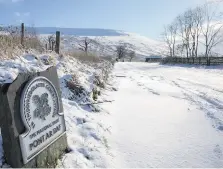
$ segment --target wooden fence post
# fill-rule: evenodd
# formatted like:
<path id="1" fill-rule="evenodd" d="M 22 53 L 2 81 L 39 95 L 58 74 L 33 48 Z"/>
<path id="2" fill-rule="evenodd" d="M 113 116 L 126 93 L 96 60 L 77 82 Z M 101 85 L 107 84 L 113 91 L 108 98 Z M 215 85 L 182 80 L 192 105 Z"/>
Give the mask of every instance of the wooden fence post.
<path id="1" fill-rule="evenodd" d="M 56 34 L 56 43 L 55 52 L 59 54 L 60 52 L 60 31 L 57 31 Z"/>
<path id="2" fill-rule="evenodd" d="M 52 51 L 54 51 L 55 41 L 52 41 L 52 45 L 51 48 L 52 46 Z M 55 49 L 56 51 L 56 48 Z"/>
<path id="3" fill-rule="evenodd" d="M 22 23 L 21 26 L 21 45 L 24 46 L 24 31 L 25 33 L 24 23 Z"/>

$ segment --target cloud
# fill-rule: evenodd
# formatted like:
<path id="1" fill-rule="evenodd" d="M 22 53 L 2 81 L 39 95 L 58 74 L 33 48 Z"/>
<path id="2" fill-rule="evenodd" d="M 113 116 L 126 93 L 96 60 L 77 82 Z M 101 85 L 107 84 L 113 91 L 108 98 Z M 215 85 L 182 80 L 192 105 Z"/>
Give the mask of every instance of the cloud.
<path id="1" fill-rule="evenodd" d="M 6 3 L 7 4 L 12 3 L 16 3 L 24 1 L 25 0 L 0 0 L 0 3 Z"/>
<path id="2" fill-rule="evenodd" d="M 23 1 L 25 0 L 23 0 L 10 0 L 13 2 L 11 3 L 15 3 Z"/>
<path id="3" fill-rule="evenodd" d="M 223 2 L 223 0 L 207 0 L 207 2 Z"/>
<path id="4" fill-rule="evenodd" d="M 30 12 L 26 12 L 22 13 L 18 12 L 16 12 L 14 13 L 16 17 L 29 17 L 30 16 Z"/>
<path id="5" fill-rule="evenodd" d="M 30 16 L 30 12 L 27 12 L 23 13 L 23 15 L 27 17 Z"/>
<path id="6" fill-rule="evenodd" d="M 208 3 L 209 4 L 215 3 L 219 3 L 223 2 L 223 0 L 194 0 L 195 3 L 201 5 Z"/>
<path id="7" fill-rule="evenodd" d="M 18 12 L 15 12 L 15 14 L 18 18 L 19 17 L 22 15 Z"/>

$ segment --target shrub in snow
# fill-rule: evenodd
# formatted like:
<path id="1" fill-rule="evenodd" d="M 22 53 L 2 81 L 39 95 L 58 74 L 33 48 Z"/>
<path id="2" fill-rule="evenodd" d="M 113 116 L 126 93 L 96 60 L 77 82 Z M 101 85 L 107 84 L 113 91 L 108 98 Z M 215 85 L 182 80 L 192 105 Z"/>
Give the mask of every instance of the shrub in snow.
<path id="1" fill-rule="evenodd" d="M 104 78 L 99 75 L 95 75 L 94 84 L 101 88 L 104 88 L 105 86 L 105 84 L 103 80 L 103 79 Z"/>
<path id="2" fill-rule="evenodd" d="M 65 80 L 66 82 L 66 87 L 71 91 L 72 91 L 73 94 L 77 97 L 81 97 L 82 94 L 84 94 L 85 90 L 80 84 L 78 81 L 77 77 L 74 75 L 73 76 L 71 80 Z"/>

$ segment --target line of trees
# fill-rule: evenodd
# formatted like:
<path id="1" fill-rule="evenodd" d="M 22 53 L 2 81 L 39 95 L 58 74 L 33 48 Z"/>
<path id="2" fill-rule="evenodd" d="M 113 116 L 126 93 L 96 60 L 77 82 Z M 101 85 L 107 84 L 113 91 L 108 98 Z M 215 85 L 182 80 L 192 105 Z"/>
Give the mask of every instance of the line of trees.
<path id="1" fill-rule="evenodd" d="M 181 56 L 186 56 L 187 58 L 191 57 L 193 58 L 198 57 L 200 45 L 203 45 L 205 50 L 203 55 L 207 58 L 207 63 L 209 63 L 210 57 L 213 53 L 213 48 L 217 46 L 219 43 L 223 42 L 223 36 L 222 27 L 223 29 L 222 14 L 218 10 L 218 3 L 207 3 L 192 9 L 189 9 L 183 13 L 176 17 L 172 23 L 164 27 L 164 31 L 162 35 L 164 40 L 168 47 L 168 56 L 173 57 Z"/>

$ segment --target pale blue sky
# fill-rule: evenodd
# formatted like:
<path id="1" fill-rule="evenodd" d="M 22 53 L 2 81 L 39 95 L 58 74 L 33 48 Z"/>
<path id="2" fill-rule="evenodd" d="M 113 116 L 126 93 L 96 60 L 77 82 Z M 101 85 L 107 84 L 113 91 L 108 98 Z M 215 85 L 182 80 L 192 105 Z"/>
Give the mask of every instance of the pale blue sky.
<path id="1" fill-rule="evenodd" d="M 0 0 L 0 24 L 17 24 L 22 21 L 26 24 L 38 26 L 78 28 L 104 28 L 122 30 L 138 33 L 155 39 L 159 37 L 163 29 L 163 25 L 171 22 L 175 16 L 188 8 L 204 2 L 206 0 Z"/>

